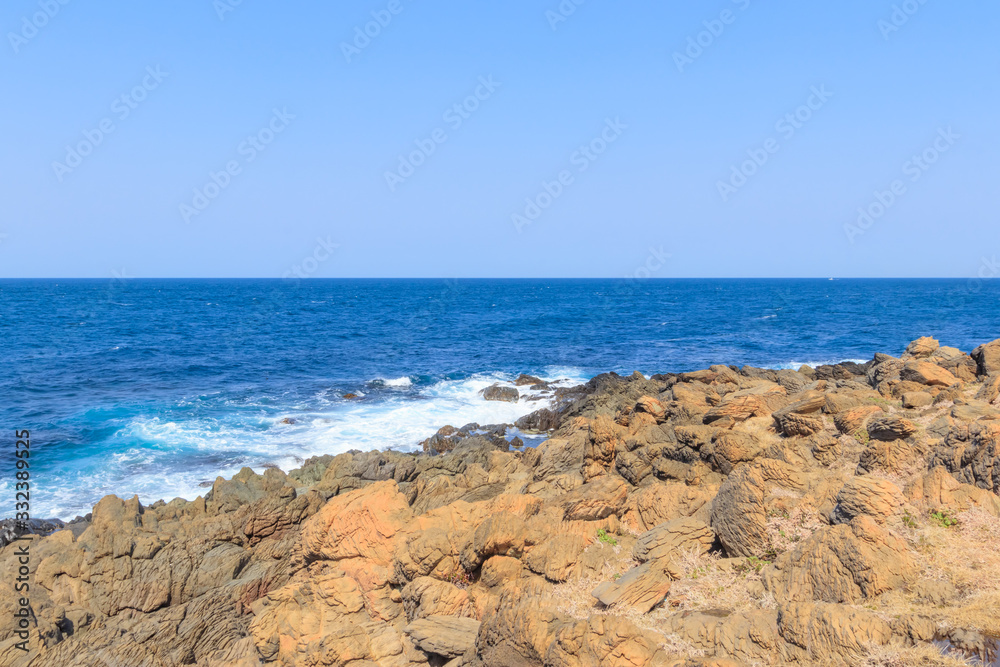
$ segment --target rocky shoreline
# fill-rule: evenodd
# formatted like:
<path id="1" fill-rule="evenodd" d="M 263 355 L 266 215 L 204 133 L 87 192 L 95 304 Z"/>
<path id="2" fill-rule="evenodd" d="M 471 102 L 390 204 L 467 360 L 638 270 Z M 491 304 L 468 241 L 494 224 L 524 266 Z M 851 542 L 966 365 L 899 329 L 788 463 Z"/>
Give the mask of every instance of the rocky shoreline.
<path id="1" fill-rule="evenodd" d="M 506 439 L 506 426 L 447 426 L 423 443 L 425 453 L 359 452 L 313 458 L 289 474 L 273 469 L 217 479 L 205 497 L 142 505 L 138 499 L 103 498 L 87 518 L 31 540 L 29 654 L 21 651 L 13 623 L 0 623 L 0 664 L 128 667 L 223 666 L 451 667 L 564 666 L 961 665 L 969 659 L 995 659 L 1000 623 L 1000 339 L 967 354 L 921 337 L 897 357 L 878 353 L 871 361 L 786 371 L 716 365 L 697 372 L 643 376 L 600 375 L 581 387 L 556 390 L 554 404 L 518 421 L 519 430 L 549 435 L 534 449 Z M 15 543 L 0 548 L 0 573 L 13 582 L 19 567 Z M 0 594 L 0 616 L 11 620 L 22 596 L 6 584 Z M 510 391 L 497 391 L 492 398 L 511 401 Z"/>

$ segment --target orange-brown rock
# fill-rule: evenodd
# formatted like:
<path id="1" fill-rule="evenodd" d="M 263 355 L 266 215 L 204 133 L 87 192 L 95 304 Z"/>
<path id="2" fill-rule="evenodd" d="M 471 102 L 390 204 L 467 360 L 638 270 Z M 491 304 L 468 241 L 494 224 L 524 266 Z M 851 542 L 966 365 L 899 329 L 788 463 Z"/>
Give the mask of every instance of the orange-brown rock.
<path id="1" fill-rule="evenodd" d="M 935 364 L 925 361 L 911 361 L 906 363 L 901 371 L 900 375 L 901 381 L 909 381 L 924 385 L 947 387 L 952 385 L 958 382 L 957 378 L 950 372 Z"/>
<path id="2" fill-rule="evenodd" d="M 837 414 L 834 418 L 834 422 L 839 432 L 849 435 L 853 435 L 859 431 L 866 428 L 868 422 L 873 416 L 883 412 L 882 407 L 875 405 L 863 405 L 856 407 L 847 409 Z"/>
<path id="3" fill-rule="evenodd" d="M 831 526 L 817 531 L 794 550 L 782 555 L 763 573 L 766 585 L 779 601 L 820 601 L 842 603 L 851 603 L 875 596 L 901 586 L 916 575 L 916 568 L 905 542 L 894 536 L 868 516 L 857 516 L 848 524 Z"/>

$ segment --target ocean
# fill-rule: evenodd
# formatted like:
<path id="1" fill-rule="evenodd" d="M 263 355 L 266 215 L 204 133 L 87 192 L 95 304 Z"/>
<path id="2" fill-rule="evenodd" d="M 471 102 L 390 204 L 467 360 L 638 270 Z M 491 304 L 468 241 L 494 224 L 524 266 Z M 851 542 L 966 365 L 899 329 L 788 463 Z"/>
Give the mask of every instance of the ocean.
<path id="1" fill-rule="evenodd" d="M 230 476 L 244 466 L 292 468 L 311 455 L 383 448 L 412 449 L 445 424 L 510 422 L 546 404 L 529 396 L 516 403 L 486 402 L 479 393 L 486 386 L 527 373 L 572 386 L 604 371 L 656 373 L 699 369 L 715 363 L 779 367 L 870 359 L 875 352 L 899 354 L 910 340 L 926 334 L 965 351 L 1000 336 L 1000 282 L 957 280 L 148 280 L 118 278 L 105 280 L 0 280 L 0 422 L 8 442 L 0 448 L 0 516 L 13 516 L 14 430 L 32 431 L 32 516 L 68 519 L 84 514 L 105 494 L 138 495 L 143 502 L 201 495 L 218 475 Z"/>

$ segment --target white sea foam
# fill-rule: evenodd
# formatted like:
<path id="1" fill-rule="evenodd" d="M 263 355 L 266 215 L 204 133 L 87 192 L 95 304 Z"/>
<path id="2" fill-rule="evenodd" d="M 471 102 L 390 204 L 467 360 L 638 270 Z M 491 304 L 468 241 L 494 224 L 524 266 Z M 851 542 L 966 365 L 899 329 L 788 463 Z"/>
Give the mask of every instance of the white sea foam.
<path id="1" fill-rule="evenodd" d="M 835 365 L 846 361 L 861 364 L 867 363 L 870 359 L 840 359 L 836 360 L 814 361 L 793 361 L 781 364 L 775 365 L 774 369 L 788 369 L 797 370 L 804 365 L 814 368 L 823 365 Z"/>
<path id="2" fill-rule="evenodd" d="M 385 392 L 376 400 L 341 400 L 338 393 L 323 392 L 309 399 L 284 400 L 281 396 L 232 399 L 216 402 L 212 417 L 193 409 L 200 399 L 182 401 L 185 410 L 171 418 L 149 415 L 133 418 L 109 439 L 104 451 L 113 452 L 99 465 L 90 465 L 88 472 L 69 479 L 66 488 L 50 488 L 39 514 L 67 519 L 87 512 L 102 496 L 111 493 L 127 498 L 137 494 L 144 503 L 179 497 L 190 500 L 205 493 L 216 476 L 231 477 L 246 465 L 261 473 L 268 463 L 286 471 L 299 466 L 309 456 L 343 453 L 352 449 L 418 451 L 419 443 L 447 424 L 459 427 L 473 422 L 483 425 L 511 422 L 549 404 L 551 393 L 518 386 L 521 397 L 516 403 L 484 400 L 482 391 L 497 382 L 512 387 L 513 375 L 483 374 L 460 380 L 442 381 L 414 392 L 411 377 L 381 380 L 393 392 Z M 560 386 L 574 386 L 588 379 L 572 367 L 551 367 L 541 377 Z M 274 407 L 283 405 L 285 412 L 276 415 Z"/>
<path id="3" fill-rule="evenodd" d="M 373 382 L 376 384 L 380 384 L 387 387 L 396 388 L 411 388 L 413 384 L 411 377 L 406 376 L 398 378 L 392 379 L 379 378 Z"/>

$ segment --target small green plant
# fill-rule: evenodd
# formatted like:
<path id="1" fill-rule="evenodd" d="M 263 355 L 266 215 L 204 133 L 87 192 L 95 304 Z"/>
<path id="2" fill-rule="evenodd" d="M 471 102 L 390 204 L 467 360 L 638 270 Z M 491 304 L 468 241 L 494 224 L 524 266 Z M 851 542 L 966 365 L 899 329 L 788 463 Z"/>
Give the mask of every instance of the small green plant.
<path id="1" fill-rule="evenodd" d="M 617 546 L 617 540 L 606 532 L 605 529 L 599 529 L 597 532 L 597 538 L 600 543 L 605 544 L 612 546 Z"/>
<path id="2" fill-rule="evenodd" d="M 868 432 L 863 426 L 852 433 L 852 436 L 860 443 L 865 446 L 869 445 L 870 437 Z"/>
<path id="3" fill-rule="evenodd" d="M 612 576 L 612 580 L 615 581 L 616 581 L 621 578 L 622 575 L 620 573 L 616 573 Z"/>
<path id="4" fill-rule="evenodd" d="M 752 571 L 759 574 L 765 566 L 771 563 L 771 560 L 754 556 L 748 556 L 739 568 L 744 572 Z"/>
<path id="5" fill-rule="evenodd" d="M 949 514 L 947 510 L 940 509 L 940 510 L 930 513 L 930 519 L 943 528 L 951 528 L 958 525 L 958 520 Z"/>
<path id="6" fill-rule="evenodd" d="M 904 510 L 902 520 L 904 525 L 909 528 L 914 529 L 918 526 L 915 518 L 910 514 L 908 510 Z"/>

